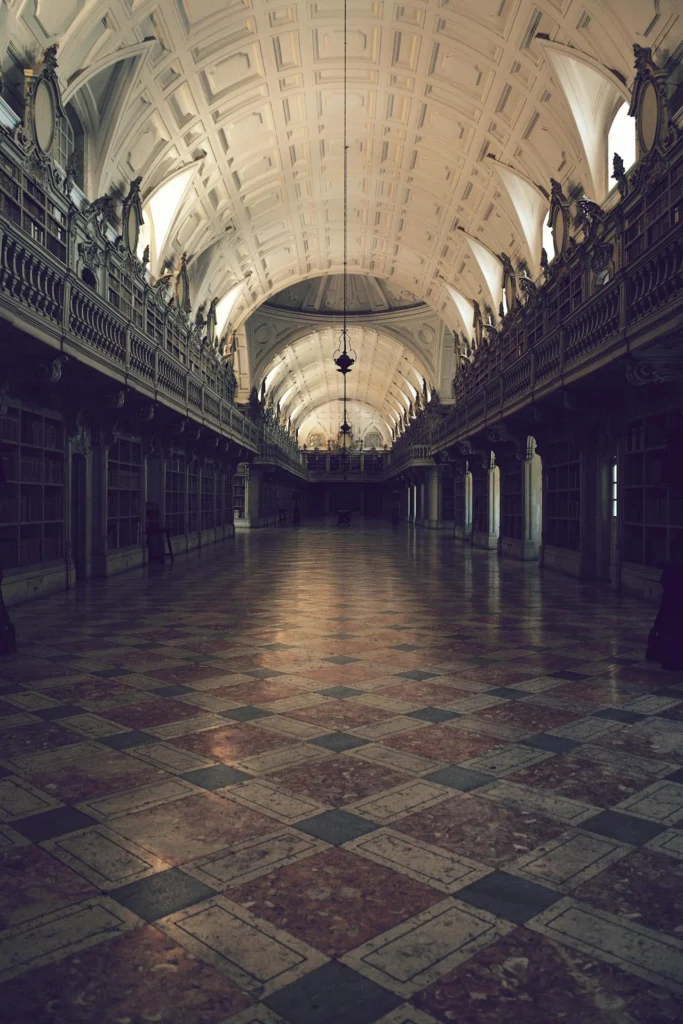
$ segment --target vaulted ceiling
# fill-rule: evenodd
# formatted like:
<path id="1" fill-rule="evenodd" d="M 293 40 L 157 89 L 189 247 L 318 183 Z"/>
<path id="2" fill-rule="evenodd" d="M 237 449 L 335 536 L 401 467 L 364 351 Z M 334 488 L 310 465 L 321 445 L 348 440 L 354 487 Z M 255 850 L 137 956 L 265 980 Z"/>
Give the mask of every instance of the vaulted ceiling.
<path id="1" fill-rule="evenodd" d="M 386 282 L 393 296 L 408 292 L 427 304 L 453 329 L 467 330 L 471 299 L 496 307 L 500 251 L 537 271 L 550 177 L 582 184 L 590 197 L 601 202 L 608 187 L 605 134 L 633 79 L 633 42 L 671 53 L 681 44 L 683 19 L 679 0 L 349 0 L 348 63 L 349 168 L 349 269 Z M 155 270 L 187 249 L 195 304 L 225 297 L 226 322 L 238 327 L 268 298 L 305 280 L 340 272 L 343 251 L 342 114 L 343 1 L 327 0 L 0 0 L 0 37 L 11 41 L 1 60 L 10 80 L 18 68 L 36 63 L 42 46 L 59 40 L 60 81 L 88 134 L 85 188 L 91 198 L 141 175 L 143 197 L 173 196 L 174 207 L 157 200 L 168 222 L 156 231 Z"/>

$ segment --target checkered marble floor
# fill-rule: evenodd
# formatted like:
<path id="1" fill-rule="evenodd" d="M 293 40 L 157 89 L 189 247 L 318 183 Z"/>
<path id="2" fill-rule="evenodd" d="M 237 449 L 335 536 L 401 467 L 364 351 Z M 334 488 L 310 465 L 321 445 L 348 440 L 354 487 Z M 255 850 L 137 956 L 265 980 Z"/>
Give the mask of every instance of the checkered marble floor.
<path id="1" fill-rule="evenodd" d="M 261 531 L 167 565 L 137 571 L 13 610 L 21 652 L 0 662 L 0 1004 L 5 1024 L 278 1024 L 519 1024 L 603 1024 L 662 1024 L 682 1019 L 683 993 L 683 676 L 643 662 L 644 643 L 656 609 L 590 585 L 460 547 L 448 536 L 363 525 Z"/>

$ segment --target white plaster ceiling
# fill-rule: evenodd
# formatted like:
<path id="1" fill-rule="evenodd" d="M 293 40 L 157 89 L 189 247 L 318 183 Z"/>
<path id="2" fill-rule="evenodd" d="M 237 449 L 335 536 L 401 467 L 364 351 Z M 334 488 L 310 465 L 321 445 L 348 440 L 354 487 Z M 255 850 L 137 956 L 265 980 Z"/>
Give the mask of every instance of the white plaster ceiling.
<path id="1" fill-rule="evenodd" d="M 591 197 L 601 202 L 606 185 L 606 125 L 633 82 L 633 43 L 654 47 L 656 57 L 681 49 L 681 0 L 350 0 L 348 42 L 349 270 L 384 281 L 392 296 L 407 291 L 427 303 L 451 329 L 471 330 L 463 319 L 473 298 L 496 309 L 499 274 L 494 257 L 503 250 L 537 270 L 550 176 L 567 183 L 581 181 Z M 60 81 L 87 129 L 86 190 L 91 198 L 141 175 L 145 199 L 184 169 L 195 168 L 155 260 L 157 265 L 187 249 L 195 304 L 231 294 L 229 326 L 238 329 L 266 299 L 302 281 L 340 272 L 343 252 L 342 0 L 0 0 L 0 57 L 18 102 L 18 68 L 34 64 L 45 44 L 59 41 Z M 256 382 L 253 359 L 245 349 L 238 363 L 251 384 Z M 323 398 L 328 378 L 323 370 L 314 385 Z M 434 367 L 433 380 L 445 379 L 446 365 Z M 593 118 L 586 117 L 585 102 L 593 105 Z"/>
<path id="2" fill-rule="evenodd" d="M 356 362 L 347 376 L 348 401 L 376 410 L 377 417 L 384 425 L 384 435 L 390 434 L 392 425 L 408 406 L 426 378 L 426 369 L 419 359 L 393 337 L 378 330 L 364 326 L 350 326 L 349 331 L 350 345 L 356 356 Z M 300 427 L 312 413 L 324 406 L 340 403 L 342 398 L 343 380 L 334 363 L 333 357 L 340 343 L 340 330 L 331 326 L 312 331 L 279 352 L 269 365 L 264 376 L 267 389 L 267 400 L 274 405 L 281 404 L 281 418 L 286 423 L 292 417 L 292 429 Z M 339 404 L 339 424 L 344 420 Z M 359 424 L 352 424 L 358 433 Z"/>

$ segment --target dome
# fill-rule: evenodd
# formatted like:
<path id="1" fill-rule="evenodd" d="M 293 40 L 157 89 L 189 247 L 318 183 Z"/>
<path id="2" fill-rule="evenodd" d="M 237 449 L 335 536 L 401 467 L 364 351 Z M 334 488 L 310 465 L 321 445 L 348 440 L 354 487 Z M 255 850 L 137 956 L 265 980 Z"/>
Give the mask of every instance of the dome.
<path id="1" fill-rule="evenodd" d="M 337 316 L 344 311 L 344 290 L 342 273 L 305 280 L 285 288 L 266 301 L 265 306 L 292 311 Z M 354 315 L 367 315 L 421 307 L 425 304 L 412 293 L 386 280 L 362 274 L 349 274 L 347 278 L 347 313 Z"/>

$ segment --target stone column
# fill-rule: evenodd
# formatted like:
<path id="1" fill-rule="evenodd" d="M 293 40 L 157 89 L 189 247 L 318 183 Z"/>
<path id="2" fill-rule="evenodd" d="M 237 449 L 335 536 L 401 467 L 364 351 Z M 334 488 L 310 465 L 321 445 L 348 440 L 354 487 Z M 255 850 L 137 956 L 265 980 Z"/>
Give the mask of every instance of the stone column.
<path id="1" fill-rule="evenodd" d="M 540 456 L 536 452 L 536 440 L 531 436 L 528 440 L 527 457 L 524 463 L 524 483 L 523 487 L 524 503 L 524 538 L 522 556 L 523 560 L 538 560 L 539 554 L 541 531 L 542 509 L 542 464 Z"/>
<path id="2" fill-rule="evenodd" d="M 258 528 L 260 524 L 261 486 L 261 473 L 260 469 L 250 464 L 248 477 L 246 481 L 245 510 L 245 517 L 248 522 L 250 528 Z"/>
<path id="3" fill-rule="evenodd" d="M 489 538 L 488 549 L 497 549 L 500 526 L 500 470 L 495 464 L 495 458 L 492 456 L 488 474 Z"/>

